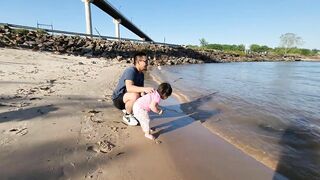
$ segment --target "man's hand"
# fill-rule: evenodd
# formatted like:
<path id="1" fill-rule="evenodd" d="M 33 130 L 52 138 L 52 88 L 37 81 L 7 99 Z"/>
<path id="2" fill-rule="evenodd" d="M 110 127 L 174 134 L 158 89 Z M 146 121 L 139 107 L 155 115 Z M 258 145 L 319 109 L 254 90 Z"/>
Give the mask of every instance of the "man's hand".
<path id="1" fill-rule="evenodd" d="M 127 92 L 134 93 L 140 93 L 138 92 L 143 93 L 143 92 L 146 93 L 151 93 L 155 91 L 152 87 L 145 87 L 135 86 L 133 81 L 129 80 L 125 80 L 125 84 L 127 91 Z"/>
<path id="2" fill-rule="evenodd" d="M 151 87 L 144 87 L 144 92 L 147 93 L 153 93 L 155 90 Z"/>
<path id="3" fill-rule="evenodd" d="M 147 94 L 145 92 L 141 92 L 140 95 L 141 97 Z"/>

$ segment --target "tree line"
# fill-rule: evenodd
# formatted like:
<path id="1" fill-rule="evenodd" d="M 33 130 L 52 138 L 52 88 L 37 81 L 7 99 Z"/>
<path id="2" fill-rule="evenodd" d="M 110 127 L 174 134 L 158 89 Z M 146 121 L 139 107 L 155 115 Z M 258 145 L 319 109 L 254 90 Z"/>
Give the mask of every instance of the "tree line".
<path id="1" fill-rule="evenodd" d="M 272 48 L 265 45 L 253 44 L 250 45 L 248 49 L 246 49 L 245 45 L 242 44 L 238 45 L 218 44 L 211 44 L 208 42 L 203 38 L 199 39 L 200 43 L 200 48 L 199 46 L 189 45 L 188 47 L 207 50 L 216 50 L 226 52 L 231 52 L 245 54 L 249 53 L 253 53 L 270 54 L 270 53 L 275 54 L 281 55 L 294 54 L 308 56 L 315 56 L 320 55 L 320 50 L 316 49 L 313 49 L 299 48 L 304 42 L 301 37 L 300 37 L 293 33 L 287 33 L 280 36 L 280 46 L 278 47 Z"/>

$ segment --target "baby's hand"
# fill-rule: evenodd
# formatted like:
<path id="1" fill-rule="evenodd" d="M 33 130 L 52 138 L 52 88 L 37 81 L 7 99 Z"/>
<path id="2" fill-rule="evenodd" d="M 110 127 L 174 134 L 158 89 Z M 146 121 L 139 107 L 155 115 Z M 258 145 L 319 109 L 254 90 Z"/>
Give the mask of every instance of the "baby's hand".
<path id="1" fill-rule="evenodd" d="M 161 115 L 163 114 L 163 110 L 161 108 L 158 114 Z"/>

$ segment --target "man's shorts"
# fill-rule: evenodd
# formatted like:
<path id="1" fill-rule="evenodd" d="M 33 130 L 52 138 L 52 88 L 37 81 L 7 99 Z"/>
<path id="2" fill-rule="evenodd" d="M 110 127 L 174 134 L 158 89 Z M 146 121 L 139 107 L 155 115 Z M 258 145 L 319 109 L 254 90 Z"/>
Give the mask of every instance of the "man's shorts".
<path id="1" fill-rule="evenodd" d="M 123 99 L 124 94 L 119 95 L 116 99 L 113 99 L 113 103 L 115 107 L 121 110 L 125 109 L 125 105 Z"/>

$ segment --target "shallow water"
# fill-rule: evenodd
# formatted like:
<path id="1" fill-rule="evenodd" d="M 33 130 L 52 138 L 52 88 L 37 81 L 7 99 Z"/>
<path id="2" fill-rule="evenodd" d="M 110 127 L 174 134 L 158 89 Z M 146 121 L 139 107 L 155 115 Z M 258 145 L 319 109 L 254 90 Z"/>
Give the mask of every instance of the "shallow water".
<path id="1" fill-rule="evenodd" d="M 179 93 L 184 101 L 180 107 L 196 120 L 200 121 L 209 129 L 256 159 L 292 179 L 299 179 L 303 178 L 314 179 L 320 178 L 320 63 L 316 62 L 255 62 L 251 63 L 235 63 L 188 65 L 165 67 L 151 71 L 154 76 L 172 84 L 175 92 Z"/>

